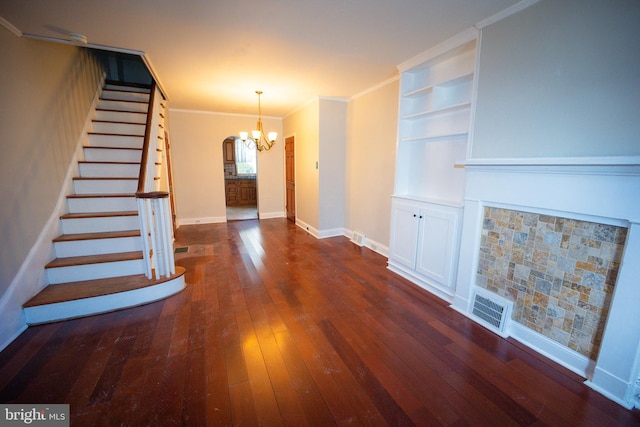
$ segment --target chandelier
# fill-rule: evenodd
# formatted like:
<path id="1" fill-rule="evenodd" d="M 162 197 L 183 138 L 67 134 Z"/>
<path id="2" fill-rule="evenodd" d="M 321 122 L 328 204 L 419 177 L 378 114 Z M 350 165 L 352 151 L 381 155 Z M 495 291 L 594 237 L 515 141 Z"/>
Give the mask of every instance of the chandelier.
<path id="1" fill-rule="evenodd" d="M 254 146 L 259 151 L 268 150 L 275 144 L 277 137 L 277 132 L 269 132 L 265 135 L 262 122 L 260 97 L 263 92 L 261 91 L 254 92 L 258 95 L 258 120 L 256 125 L 256 129 L 251 132 L 252 137 L 248 137 L 248 132 L 243 131 L 239 132 L 241 140 L 250 147 Z"/>

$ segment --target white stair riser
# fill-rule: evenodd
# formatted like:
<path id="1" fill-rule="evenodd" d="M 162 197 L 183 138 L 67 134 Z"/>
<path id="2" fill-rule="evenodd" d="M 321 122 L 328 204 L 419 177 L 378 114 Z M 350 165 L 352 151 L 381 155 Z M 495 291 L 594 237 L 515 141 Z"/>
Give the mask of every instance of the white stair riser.
<path id="1" fill-rule="evenodd" d="M 96 120 L 100 120 L 120 122 L 125 122 L 146 124 L 146 112 L 142 114 L 141 113 L 127 112 L 114 111 L 102 110 L 96 110 Z"/>
<path id="2" fill-rule="evenodd" d="M 93 134 L 89 134 L 89 145 L 92 146 L 109 147 L 132 148 L 136 148 L 141 149 L 144 144 L 144 136 L 115 135 Z"/>
<path id="3" fill-rule="evenodd" d="M 125 164 L 93 163 L 80 163 L 79 165 L 80 177 L 100 177 L 123 178 L 138 178 L 140 171 L 140 164 Z"/>
<path id="4" fill-rule="evenodd" d="M 142 251 L 142 242 L 140 237 L 121 237 L 119 238 L 112 238 L 85 240 L 58 242 L 54 243 L 55 251 L 57 258 L 62 258 L 80 256 L 127 252 Z"/>
<path id="5" fill-rule="evenodd" d="M 131 135 L 135 135 L 144 136 L 145 130 L 145 124 L 143 123 L 136 124 L 128 123 L 109 122 L 94 121 L 92 124 L 93 131 L 97 133 L 107 133 L 114 134 Z"/>
<path id="6" fill-rule="evenodd" d="M 107 100 L 101 99 L 98 103 L 98 108 L 105 109 L 124 111 L 135 112 L 141 112 L 146 113 L 148 109 L 148 105 L 144 103 L 121 101 Z"/>
<path id="7" fill-rule="evenodd" d="M 92 197 L 90 198 L 68 198 L 67 200 L 68 208 L 70 213 L 110 212 L 129 211 L 133 211 L 137 210 L 137 203 L 135 197 Z"/>
<path id="8" fill-rule="evenodd" d="M 139 216 L 134 216 L 101 217 L 83 218 L 79 218 L 65 219 L 61 220 L 63 234 L 74 234 L 100 232 L 119 231 L 123 231 L 135 229 L 139 229 L 140 225 Z"/>
<path id="9" fill-rule="evenodd" d="M 84 156 L 86 161 L 118 162 L 141 162 L 142 152 L 143 151 L 135 149 L 111 148 L 106 148 L 84 147 Z"/>
<path id="10" fill-rule="evenodd" d="M 144 93 L 129 91 L 114 90 L 104 89 L 101 95 L 101 99 L 121 100 L 147 102 L 149 101 L 150 95 Z"/>
<path id="11" fill-rule="evenodd" d="M 55 284 L 112 277 L 118 277 L 139 274 L 144 274 L 145 271 L 144 260 L 134 260 L 93 264 L 53 268 L 48 268 L 47 273 L 49 284 Z"/>
<path id="12" fill-rule="evenodd" d="M 74 180 L 74 190 L 75 194 L 110 194 L 135 193 L 137 189 L 137 179 L 115 179 L 111 180 L 105 179 L 99 180 Z"/>

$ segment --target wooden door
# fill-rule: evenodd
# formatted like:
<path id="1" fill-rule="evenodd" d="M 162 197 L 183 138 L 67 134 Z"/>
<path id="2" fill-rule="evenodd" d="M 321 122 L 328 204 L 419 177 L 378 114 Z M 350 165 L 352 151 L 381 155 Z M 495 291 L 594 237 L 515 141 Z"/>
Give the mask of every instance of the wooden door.
<path id="1" fill-rule="evenodd" d="M 287 219 L 295 223 L 295 167 L 294 144 L 294 137 L 292 136 L 285 139 L 285 157 L 286 161 L 285 165 L 286 169 L 286 207 Z"/>

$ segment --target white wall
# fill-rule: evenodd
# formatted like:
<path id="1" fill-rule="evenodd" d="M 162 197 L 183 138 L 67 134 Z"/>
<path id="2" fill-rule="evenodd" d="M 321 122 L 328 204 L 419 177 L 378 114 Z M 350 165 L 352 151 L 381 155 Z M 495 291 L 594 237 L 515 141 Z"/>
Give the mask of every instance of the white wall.
<path id="1" fill-rule="evenodd" d="M 547 157 L 640 155 L 640 86 L 638 79 L 640 72 L 640 2 L 633 0 L 571 0 L 555 1 L 545 0 L 483 29 L 482 34 L 478 89 L 472 158 Z"/>
<path id="2" fill-rule="evenodd" d="M 253 116 L 233 115 L 198 111 L 170 109 L 169 115 L 176 208 L 176 213 L 179 224 L 222 222 L 226 220 L 226 213 L 222 148 L 222 143 L 226 137 L 236 135 L 243 129 L 250 130 L 254 128 L 257 118 Z M 257 178 L 259 215 L 264 218 L 284 216 L 284 147 L 281 119 L 263 118 L 263 123 L 266 131 L 275 130 L 279 135 L 276 145 L 270 150 L 258 153 L 258 165 Z"/>

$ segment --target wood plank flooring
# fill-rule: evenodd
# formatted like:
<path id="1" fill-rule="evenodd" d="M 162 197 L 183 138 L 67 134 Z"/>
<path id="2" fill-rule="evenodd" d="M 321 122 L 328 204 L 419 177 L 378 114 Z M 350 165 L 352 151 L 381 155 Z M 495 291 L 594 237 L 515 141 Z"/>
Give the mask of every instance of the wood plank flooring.
<path id="1" fill-rule="evenodd" d="M 0 403 L 69 403 L 72 425 L 139 426 L 365 425 L 420 426 L 609 426 L 640 425 L 639 411 L 628 411 L 588 388 L 580 377 L 534 353 L 514 341 L 499 338 L 449 308 L 447 304 L 387 270 L 385 258 L 342 237 L 317 240 L 283 218 L 180 227 L 175 246 L 188 246 L 188 252 L 176 255 L 177 264 L 186 268 L 187 289 L 168 299 L 140 307 L 87 318 L 29 328 L 0 354 Z"/>

